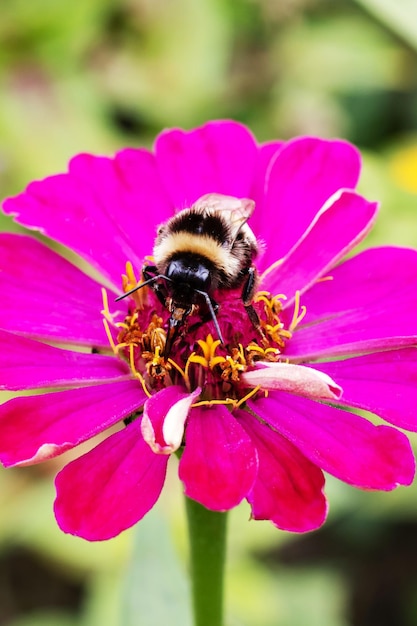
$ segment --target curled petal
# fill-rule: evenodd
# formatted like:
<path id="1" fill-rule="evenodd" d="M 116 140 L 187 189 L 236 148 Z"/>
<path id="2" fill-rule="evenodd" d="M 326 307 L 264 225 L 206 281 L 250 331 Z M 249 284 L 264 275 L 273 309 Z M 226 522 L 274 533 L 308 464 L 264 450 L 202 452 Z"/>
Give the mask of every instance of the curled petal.
<path id="1" fill-rule="evenodd" d="M 305 232 L 285 258 L 271 266 L 261 277 L 261 286 L 272 293 L 285 293 L 288 297 L 284 304 L 284 308 L 288 308 L 293 301 L 294 295 L 297 290 L 302 293 L 340 260 L 364 238 L 371 228 L 376 218 L 378 204 L 369 202 L 352 191 L 344 191 L 335 195 L 323 209 L 316 216 Z"/>
<path id="2" fill-rule="evenodd" d="M 325 520 L 327 512 L 327 504 L 323 491 L 325 481 L 322 471 L 310 461 L 291 443 L 267 425 L 260 422 L 248 412 L 239 410 L 235 414 L 240 423 L 249 434 L 257 450 L 259 461 L 259 468 L 256 481 L 247 499 L 251 505 L 253 519 L 269 519 L 279 528 L 294 532 L 306 532 L 318 528 Z"/>
<path id="3" fill-rule="evenodd" d="M 136 420 L 124 429 L 112 435 L 92 450 L 69 464 L 57 475 L 56 482 L 57 496 L 54 507 L 57 522 L 63 531 L 91 541 L 100 541 L 114 537 L 140 520 L 154 505 L 158 499 L 164 483 L 168 457 L 154 454 L 142 438 L 139 422 Z"/>
<path id="4" fill-rule="evenodd" d="M 413 481 L 415 470 L 415 461 L 409 441 L 404 434 L 393 428 L 386 426 L 376 426 L 367 420 L 354 414 L 304 398 L 294 396 L 281 392 L 271 392 L 268 398 L 262 398 L 247 402 L 249 407 L 258 415 L 290 441 L 309 459 L 315 464 L 341 480 L 357 487 L 390 491 L 399 485 L 409 485 Z"/>
<path id="5" fill-rule="evenodd" d="M 181 387 L 171 386 L 160 391 L 146 401 L 141 426 L 142 433 L 145 440 L 154 452 L 158 454 L 170 454 L 176 451 L 182 443 L 185 423 L 192 404 L 201 392 L 200 387 L 191 393 L 185 393 Z"/>
<path id="6" fill-rule="evenodd" d="M 342 394 L 342 389 L 330 376 L 321 371 L 306 366 L 286 363 L 274 363 L 262 362 L 257 369 L 242 374 L 241 378 L 244 383 L 252 387 L 259 385 L 264 389 L 269 390 L 280 390 L 285 391 L 299 395 L 319 399 L 338 399 Z"/>
<path id="7" fill-rule="evenodd" d="M 179 467 L 179 477 L 184 483 L 186 495 L 199 502 L 208 509 L 224 511 L 234 507 L 246 497 L 253 486 L 257 473 L 258 462 L 256 451 L 247 433 L 225 406 L 220 405 L 211 408 L 197 407 L 192 410 L 186 429 L 186 443 Z"/>
<path id="8" fill-rule="evenodd" d="M 338 140 L 323 140 L 311 137 L 302 137 L 290 141 L 280 150 L 269 169 L 265 202 L 262 212 L 255 211 L 250 224 L 257 236 L 265 240 L 267 244 L 265 253 L 261 261 L 260 271 L 266 269 L 278 259 L 283 258 L 296 243 L 310 225 L 315 216 L 334 193 L 341 189 L 355 189 L 360 171 L 360 156 L 355 147 L 346 142 Z"/>

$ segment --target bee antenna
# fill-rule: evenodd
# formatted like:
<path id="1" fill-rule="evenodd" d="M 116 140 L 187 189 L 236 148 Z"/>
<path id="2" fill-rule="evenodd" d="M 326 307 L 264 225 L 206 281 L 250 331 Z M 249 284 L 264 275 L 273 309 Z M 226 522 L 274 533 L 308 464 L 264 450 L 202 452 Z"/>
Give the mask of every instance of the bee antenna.
<path id="1" fill-rule="evenodd" d="M 224 344 L 224 340 L 219 326 L 214 308 L 211 300 L 209 296 L 206 292 L 195 289 L 195 291 L 204 297 L 207 305 L 217 333 L 218 337 L 220 340 L 222 344 Z"/>
<path id="2" fill-rule="evenodd" d="M 159 279 L 162 278 L 166 280 L 171 281 L 171 279 L 170 279 L 164 275 L 161 274 L 156 276 L 152 277 L 145 281 L 137 285 L 136 286 L 115 299 L 115 303 L 127 297 L 141 288 L 153 283 Z"/>

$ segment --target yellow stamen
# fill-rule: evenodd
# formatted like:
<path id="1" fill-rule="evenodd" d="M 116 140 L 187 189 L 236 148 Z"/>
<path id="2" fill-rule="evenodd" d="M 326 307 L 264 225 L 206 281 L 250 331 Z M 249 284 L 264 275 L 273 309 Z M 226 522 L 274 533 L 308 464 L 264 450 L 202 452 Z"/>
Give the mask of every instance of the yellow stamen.
<path id="1" fill-rule="evenodd" d="M 295 329 L 300 323 L 305 316 L 307 311 L 305 306 L 300 306 L 300 292 L 298 289 L 295 293 L 294 310 L 292 320 L 290 324 L 289 329 L 292 333 Z"/>
<path id="2" fill-rule="evenodd" d="M 278 361 L 280 354 L 280 349 L 276 348 L 269 347 L 265 349 L 253 342 L 247 346 L 248 359 L 252 366 L 254 362 L 262 360 L 270 362 L 274 362 Z"/>
<path id="3" fill-rule="evenodd" d="M 189 375 L 189 368 L 192 361 L 189 360 L 195 355 L 195 352 L 193 352 L 187 360 L 184 371 L 184 380 L 188 389 L 191 387 Z"/>
<path id="4" fill-rule="evenodd" d="M 278 294 L 273 296 L 268 292 L 258 292 L 255 297 L 255 302 L 264 302 L 265 312 L 270 320 L 275 317 L 277 317 L 278 313 L 282 310 L 282 300 L 286 301 L 287 297 L 283 294 Z"/>
<path id="5" fill-rule="evenodd" d="M 249 399 L 255 395 L 261 388 L 261 386 L 259 385 L 254 388 L 247 394 L 236 403 L 236 408 L 238 408 Z"/>
<path id="6" fill-rule="evenodd" d="M 173 367 L 178 371 L 185 381 L 186 375 L 185 371 L 172 359 L 170 358 L 169 357 L 168 361 L 172 366 Z"/>
<path id="7" fill-rule="evenodd" d="M 116 322 L 114 325 L 119 328 L 121 328 L 127 330 L 131 330 L 135 325 L 138 319 L 138 314 L 136 311 L 132 316 L 128 316 L 124 322 Z"/>
<path id="8" fill-rule="evenodd" d="M 132 289 L 137 286 L 138 282 L 135 275 L 131 261 L 126 261 L 126 274 L 122 275 L 122 280 L 123 290 L 126 292 Z"/>
<path id="9" fill-rule="evenodd" d="M 198 364 L 204 367 L 208 368 L 209 366 L 207 359 L 200 355 L 196 355 L 195 353 L 192 353 L 188 359 L 188 363 L 193 363 Z"/>
<path id="10" fill-rule="evenodd" d="M 218 365 L 225 361 L 225 357 L 215 355 L 217 349 L 221 344 L 221 340 L 213 340 L 212 334 L 209 334 L 206 339 L 206 341 L 202 340 L 198 340 L 197 342 L 203 352 L 203 356 L 197 355 L 194 353 L 188 358 L 188 362 L 196 363 L 206 368 L 213 369 Z"/>
<path id="11" fill-rule="evenodd" d="M 108 298 L 107 291 L 103 286 L 101 289 L 102 296 L 103 308 L 101 311 L 101 313 L 106 320 L 108 320 L 109 323 L 113 324 L 114 315 L 111 314 L 109 308 Z"/>
<path id="12" fill-rule="evenodd" d="M 115 354 L 117 354 L 118 350 L 112 336 L 109 325 L 108 320 L 104 317 L 103 322 L 103 323 L 108 340 L 112 349 Z"/>
<path id="13" fill-rule="evenodd" d="M 135 347 L 132 343 L 129 346 L 129 361 L 131 370 L 135 377 L 138 378 L 144 391 L 146 395 L 150 398 L 152 394 L 151 394 L 147 388 L 145 381 L 141 374 L 137 371 L 134 359 L 134 351 Z"/>
<path id="14" fill-rule="evenodd" d="M 122 274 L 122 288 L 125 293 L 138 286 L 141 282 L 137 280 L 131 261 L 126 261 L 126 274 Z M 143 310 L 146 303 L 147 293 L 146 291 L 147 287 L 140 289 L 132 294 L 131 295 L 136 305 L 139 310 Z"/>
<path id="15" fill-rule="evenodd" d="M 328 281 L 332 281 L 334 278 L 333 276 L 329 275 L 327 276 L 322 277 L 318 279 L 317 279 L 316 283 L 319 283 Z"/>
<path id="16" fill-rule="evenodd" d="M 116 345 L 116 352 L 119 353 L 122 349 L 126 347 L 129 347 L 134 344 L 132 344 L 127 342 L 121 342 Z"/>
<path id="17" fill-rule="evenodd" d="M 232 406 L 233 409 L 238 408 L 249 399 L 258 393 L 262 386 L 258 385 L 242 398 L 239 400 L 228 398 L 223 399 L 225 400 L 208 400 L 200 401 L 191 405 L 192 408 L 194 408 L 202 406 L 206 406 L 210 407 L 215 405 L 219 405 Z"/>
<path id="18" fill-rule="evenodd" d="M 233 399 L 229 398 L 225 398 L 224 400 L 210 400 L 202 401 L 192 404 L 191 407 L 194 408 L 201 406 L 225 405 L 233 405 L 233 407 L 235 407 L 237 401 Z"/>

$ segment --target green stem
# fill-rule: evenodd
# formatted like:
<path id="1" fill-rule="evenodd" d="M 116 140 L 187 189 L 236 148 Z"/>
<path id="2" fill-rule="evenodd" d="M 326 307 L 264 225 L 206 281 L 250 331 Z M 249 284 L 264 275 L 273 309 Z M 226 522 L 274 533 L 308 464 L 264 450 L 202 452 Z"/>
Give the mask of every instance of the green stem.
<path id="1" fill-rule="evenodd" d="M 226 513 L 221 513 L 208 510 L 194 500 L 186 498 L 186 506 L 190 544 L 190 562 L 194 618 L 194 626 L 223 626 L 223 589 L 226 539 L 226 525 L 227 517 Z"/>

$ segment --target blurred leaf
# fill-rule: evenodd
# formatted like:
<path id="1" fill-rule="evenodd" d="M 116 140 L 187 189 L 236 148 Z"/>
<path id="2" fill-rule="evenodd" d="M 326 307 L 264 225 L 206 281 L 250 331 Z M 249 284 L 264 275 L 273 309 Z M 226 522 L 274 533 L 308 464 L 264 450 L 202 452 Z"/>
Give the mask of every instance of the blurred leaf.
<path id="1" fill-rule="evenodd" d="M 122 625 L 127 626 L 161 626 L 161 624 L 177 624 L 183 626 L 191 626 L 191 604 L 188 585 L 182 565 L 172 544 L 169 525 L 159 512 L 159 507 L 155 507 L 135 528 L 133 551 L 130 564 L 125 577 L 125 587 L 122 612 Z"/>
<path id="2" fill-rule="evenodd" d="M 393 146 L 379 155 L 368 153 L 363 154 L 364 166 L 358 191 L 370 199 L 379 201 L 381 206 L 379 217 L 373 229 L 360 247 L 364 248 L 374 245 L 402 245 L 414 247 L 417 245 L 416 217 L 417 213 L 416 195 L 400 187 L 392 170 L 392 154 L 395 150 Z"/>
<path id="3" fill-rule="evenodd" d="M 356 0 L 357 3 L 362 5 L 367 10 L 385 24 L 387 28 L 398 35 L 416 50 L 417 48 L 417 4 L 415 0 Z"/>
<path id="4" fill-rule="evenodd" d="M 285 68 L 285 76 L 289 83 L 297 83 L 305 87 L 318 88 L 339 92 L 352 91 L 356 89 L 376 89 L 398 86 L 402 78 L 399 69 L 404 52 L 394 44 L 391 37 L 371 22 L 364 21 L 360 16 L 349 16 L 341 12 L 319 20 L 302 20 L 283 33 L 275 42 L 277 58 Z"/>
<path id="5" fill-rule="evenodd" d="M 123 18 L 129 23 L 120 34 L 116 44 L 112 41 L 96 46 L 96 54 L 92 61 L 92 67 L 107 98 L 119 105 L 140 111 L 144 118 L 158 124 L 187 125 L 211 115 L 213 99 L 221 94 L 228 55 L 232 25 L 227 20 L 224 5 L 208 0 L 176 0 L 168 3 L 162 0 L 152 3 L 138 2 L 133 11 Z"/>
<path id="6" fill-rule="evenodd" d="M 50 612 L 43 612 L 39 613 L 37 612 L 31 615 L 14 620 L 6 625 L 8 626 L 78 626 L 78 620 L 70 617 L 62 613 L 57 613 L 52 611 Z"/>
<path id="7" fill-rule="evenodd" d="M 56 68 L 61 74 L 73 65 L 75 60 L 88 46 L 92 38 L 96 37 L 102 24 L 102 19 L 106 5 L 110 4 L 110 0 L 88 0 L 84 1 L 62 0 L 58 2 L 51 0 L 34 0 L 30 2 L 23 0 L 15 0 L 11 2 L 2 2 L 1 9 L 0 34 L 0 64 L 2 59 L 7 62 L 14 62 L 28 56 L 32 62 L 38 59 L 51 66 Z"/>

